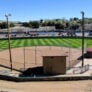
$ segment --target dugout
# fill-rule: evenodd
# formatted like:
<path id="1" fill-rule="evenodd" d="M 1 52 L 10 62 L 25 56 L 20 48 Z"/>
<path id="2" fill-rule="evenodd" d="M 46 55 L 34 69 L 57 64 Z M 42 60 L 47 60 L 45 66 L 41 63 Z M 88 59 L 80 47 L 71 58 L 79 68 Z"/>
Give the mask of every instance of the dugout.
<path id="1" fill-rule="evenodd" d="M 66 72 L 66 55 L 62 56 L 43 56 L 43 70 L 45 74 L 51 74 L 53 75 L 56 74 L 54 75 L 59 74 L 65 74 Z"/>

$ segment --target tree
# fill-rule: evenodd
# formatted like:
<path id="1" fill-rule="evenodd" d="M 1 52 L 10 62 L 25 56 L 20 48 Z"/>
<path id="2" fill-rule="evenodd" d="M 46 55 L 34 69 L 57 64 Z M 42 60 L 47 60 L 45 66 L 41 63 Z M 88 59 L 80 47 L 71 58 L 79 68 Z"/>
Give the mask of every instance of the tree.
<path id="1" fill-rule="evenodd" d="M 58 29 L 64 29 L 64 25 L 58 22 L 58 23 L 55 24 L 55 28 Z"/>
<path id="2" fill-rule="evenodd" d="M 24 22 L 23 21 L 22 26 L 27 27 L 29 27 L 29 23 L 28 22 Z"/>
<path id="3" fill-rule="evenodd" d="M 60 19 L 55 19 L 56 22 L 60 21 Z"/>
<path id="4" fill-rule="evenodd" d="M 79 28 L 79 25 L 73 25 L 69 28 L 75 30 Z"/>
<path id="5" fill-rule="evenodd" d="M 40 26 L 42 26 L 43 20 L 44 19 L 40 19 Z"/>
<path id="6" fill-rule="evenodd" d="M 66 28 L 69 28 L 70 26 L 69 22 L 66 22 Z"/>
<path id="7" fill-rule="evenodd" d="M 78 29 L 80 25 L 76 22 L 72 22 L 70 26 L 71 27 L 69 28 L 74 30 Z"/>
<path id="8" fill-rule="evenodd" d="M 39 28 L 40 23 L 37 21 L 30 21 L 29 24 L 30 26 L 31 24 L 32 28 Z"/>
<path id="9" fill-rule="evenodd" d="M 15 24 L 14 23 L 10 23 L 10 27 L 15 27 Z"/>
<path id="10" fill-rule="evenodd" d="M 1 24 L 0 22 L 0 28 L 3 29 L 7 28 L 7 23 L 6 22 L 2 22 Z"/>
<path id="11" fill-rule="evenodd" d="M 42 26 L 48 26 L 48 22 L 46 21 L 45 20 L 42 24 Z"/>
<path id="12" fill-rule="evenodd" d="M 7 28 L 7 23 L 6 22 L 2 22 L 1 24 L 0 22 L 0 28 L 3 29 Z M 15 26 L 14 23 L 9 23 L 11 24 L 8 26 L 13 27 Z"/>
<path id="13" fill-rule="evenodd" d="M 76 17 L 74 17 L 73 20 L 75 21 L 80 20 Z"/>
<path id="14" fill-rule="evenodd" d="M 55 26 L 55 25 L 54 21 L 48 21 L 47 26 Z"/>

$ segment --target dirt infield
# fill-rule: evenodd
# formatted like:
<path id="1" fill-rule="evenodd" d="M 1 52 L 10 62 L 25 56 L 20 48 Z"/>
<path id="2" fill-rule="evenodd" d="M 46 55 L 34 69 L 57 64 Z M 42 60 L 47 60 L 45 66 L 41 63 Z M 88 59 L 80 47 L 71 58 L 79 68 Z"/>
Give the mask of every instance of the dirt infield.
<path id="1" fill-rule="evenodd" d="M 77 64 L 76 60 L 81 56 L 81 50 L 69 48 L 62 47 L 46 46 L 41 47 L 37 46 L 38 47 L 31 47 L 19 48 L 15 48 L 11 50 L 12 55 L 12 59 L 13 67 L 19 69 L 24 68 L 24 61 L 25 63 L 25 68 L 37 66 L 42 66 L 42 56 L 47 56 L 49 55 L 54 56 L 58 56 L 67 55 L 67 67 L 74 65 L 76 62 Z M 5 65 L 10 66 L 9 55 L 9 51 L 7 50 L 3 51 L 1 51 L 0 54 L 0 64 L 1 64 Z M 76 52 L 76 56 L 75 54 Z"/>

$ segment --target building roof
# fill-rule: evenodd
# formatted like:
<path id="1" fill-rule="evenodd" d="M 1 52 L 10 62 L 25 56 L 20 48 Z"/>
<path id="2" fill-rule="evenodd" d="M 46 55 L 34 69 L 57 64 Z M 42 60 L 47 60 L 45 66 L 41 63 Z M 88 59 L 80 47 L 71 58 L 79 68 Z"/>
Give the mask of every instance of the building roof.
<path id="1" fill-rule="evenodd" d="M 42 57 L 55 57 L 53 56 L 59 57 L 63 57 L 67 56 L 65 57 L 69 56 L 67 54 L 63 54 L 61 55 L 45 55 Z"/>

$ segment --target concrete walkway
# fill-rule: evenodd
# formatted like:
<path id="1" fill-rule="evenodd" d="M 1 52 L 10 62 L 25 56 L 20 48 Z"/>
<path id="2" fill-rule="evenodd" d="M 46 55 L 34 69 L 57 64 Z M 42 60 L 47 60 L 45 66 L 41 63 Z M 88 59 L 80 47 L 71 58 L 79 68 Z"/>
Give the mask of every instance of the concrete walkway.
<path id="1" fill-rule="evenodd" d="M 84 66 L 89 65 L 89 70 L 81 74 L 84 75 L 92 75 L 92 59 L 84 59 Z M 67 70 L 66 74 L 71 75 L 69 74 L 73 75 L 74 73 L 73 74 L 74 69 L 78 69 L 76 68 L 81 67 L 82 63 L 81 59 L 80 62 L 74 66 L 74 68 L 69 69 L 71 70 Z"/>

